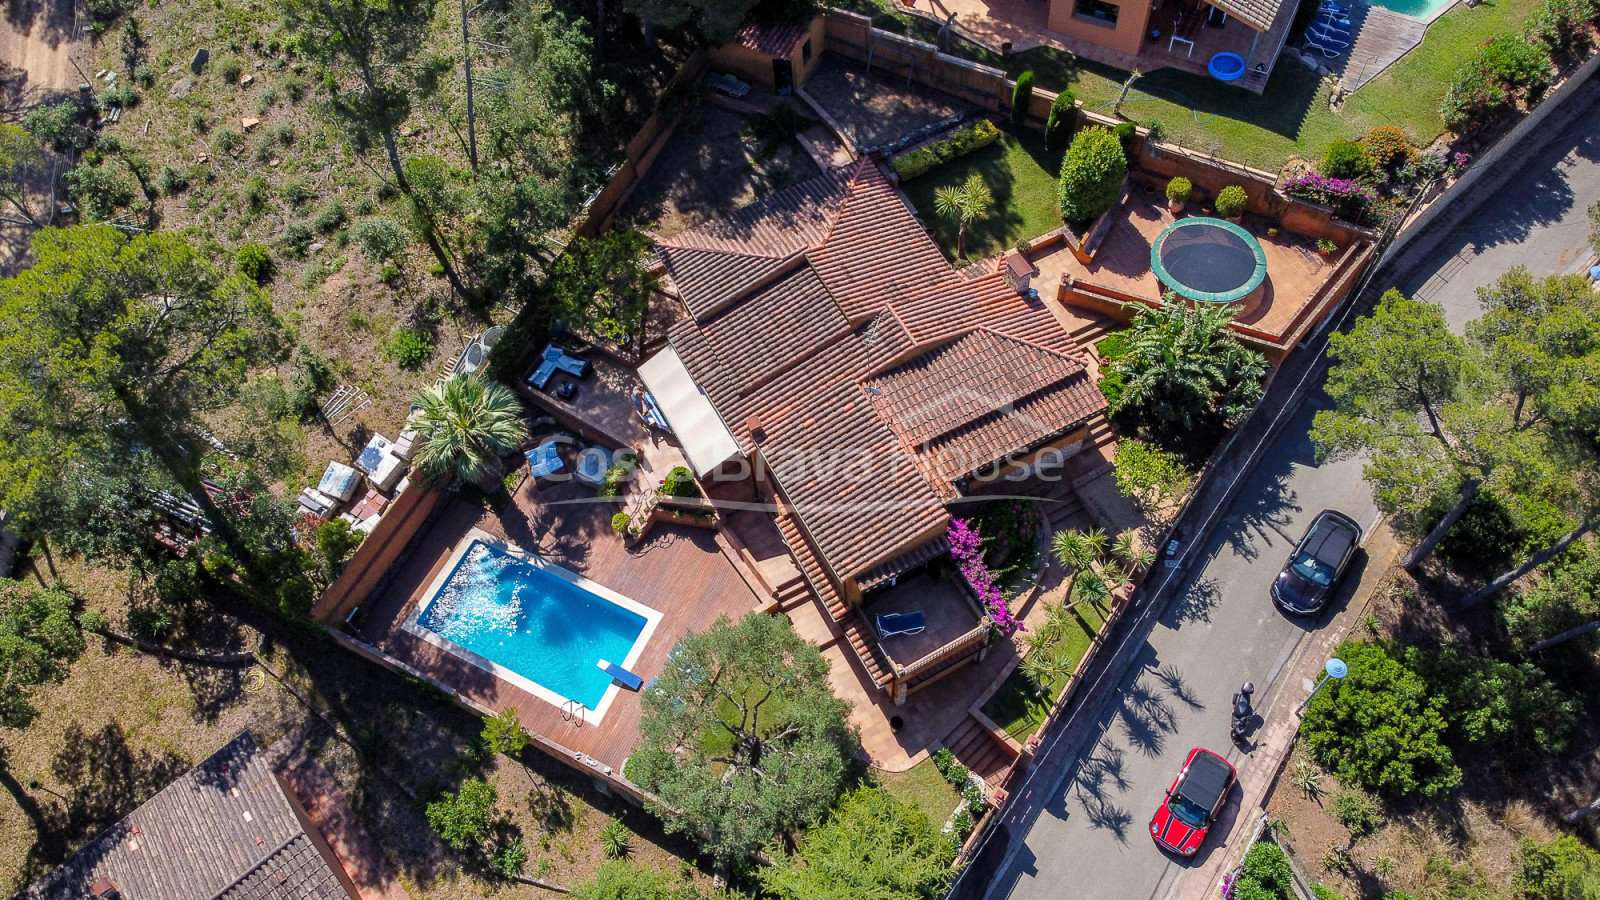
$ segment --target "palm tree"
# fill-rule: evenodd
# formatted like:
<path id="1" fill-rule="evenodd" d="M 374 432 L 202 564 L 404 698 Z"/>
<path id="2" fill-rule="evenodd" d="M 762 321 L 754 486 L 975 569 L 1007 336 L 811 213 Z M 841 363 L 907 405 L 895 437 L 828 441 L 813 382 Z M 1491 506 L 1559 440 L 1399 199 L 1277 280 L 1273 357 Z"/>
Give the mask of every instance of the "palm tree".
<path id="1" fill-rule="evenodd" d="M 1130 528 L 1120 533 L 1113 543 L 1111 552 L 1114 557 L 1129 567 L 1136 573 L 1145 569 L 1154 563 L 1156 555 L 1153 550 L 1139 546 L 1136 529 Z"/>
<path id="2" fill-rule="evenodd" d="M 935 190 L 935 209 L 942 216 L 958 221 L 958 256 L 964 258 L 964 239 L 967 226 L 973 221 L 987 214 L 993 202 L 993 196 L 984 181 L 977 173 L 972 173 L 964 185 L 957 187 L 942 187 Z"/>
<path id="3" fill-rule="evenodd" d="M 1089 570 L 1080 573 L 1075 579 L 1066 604 L 1069 608 L 1086 600 L 1097 607 L 1111 596 L 1114 587 L 1097 571 Z M 1072 594 L 1079 594 L 1075 603 L 1071 599 Z"/>
<path id="4" fill-rule="evenodd" d="M 528 436 L 522 403 L 511 390 L 500 383 L 487 381 L 475 374 L 462 373 L 422 390 L 414 400 L 419 409 L 411 425 L 419 435 L 414 462 L 428 480 L 440 482 L 452 479 L 475 484 L 500 476 L 502 456 L 516 450 Z"/>
<path id="5" fill-rule="evenodd" d="M 1169 293 L 1158 308 L 1140 308 L 1127 330 L 1124 354 L 1114 363 L 1124 382 L 1111 411 L 1113 415 L 1131 414 L 1161 434 L 1170 437 L 1230 424 L 1247 413 L 1261 394 L 1266 362 L 1262 355 L 1242 345 L 1227 327 L 1236 312 L 1234 308 L 1202 304 L 1193 309 Z"/>
<path id="6" fill-rule="evenodd" d="M 1052 538 L 1052 550 L 1057 559 L 1064 565 L 1076 572 L 1084 571 L 1100 559 L 1105 550 L 1106 536 L 1100 528 L 1093 528 L 1087 531 L 1067 530 L 1057 532 Z"/>

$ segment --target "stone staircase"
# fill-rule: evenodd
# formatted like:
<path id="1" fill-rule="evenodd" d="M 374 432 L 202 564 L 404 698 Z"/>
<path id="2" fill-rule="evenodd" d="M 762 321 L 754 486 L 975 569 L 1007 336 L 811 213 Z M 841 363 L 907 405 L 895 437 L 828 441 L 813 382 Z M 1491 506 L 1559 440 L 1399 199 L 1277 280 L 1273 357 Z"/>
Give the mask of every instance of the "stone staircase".
<path id="1" fill-rule="evenodd" d="M 1118 323 L 1108 317 L 1080 308 L 1072 308 L 1071 313 L 1085 321 L 1069 334 L 1076 345 L 1086 351 L 1089 347 L 1120 327 Z"/>
<path id="2" fill-rule="evenodd" d="M 857 611 L 853 610 L 838 621 L 847 639 L 875 685 L 882 688 L 892 680 L 892 671 L 888 662 L 882 658 L 877 648 L 876 640 L 869 630 L 865 620 Z"/>
<path id="3" fill-rule="evenodd" d="M 779 529 L 790 548 L 803 576 L 780 586 L 776 600 L 780 609 L 788 609 L 814 596 L 819 604 L 841 628 L 849 644 L 876 686 L 883 687 L 892 680 L 892 666 L 883 656 L 867 623 L 858 612 L 850 608 L 822 567 L 793 517 L 786 514 L 776 516 Z"/>
<path id="4" fill-rule="evenodd" d="M 992 788 L 1000 788 L 1014 759 L 1004 746 L 974 716 L 968 715 L 956 729 L 942 741 L 959 762 L 981 778 Z"/>

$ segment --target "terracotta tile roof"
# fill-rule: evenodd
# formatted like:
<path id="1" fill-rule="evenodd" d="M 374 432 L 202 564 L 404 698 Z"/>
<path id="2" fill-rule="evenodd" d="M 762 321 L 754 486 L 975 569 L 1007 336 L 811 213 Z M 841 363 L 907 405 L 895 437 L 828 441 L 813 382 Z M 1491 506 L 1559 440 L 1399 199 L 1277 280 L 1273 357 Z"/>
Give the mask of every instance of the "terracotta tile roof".
<path id="1" fill-rule="evenodd" d="M 1232 15 L 1257 31 L 1270 31 L 1284 6 L 1283 0 L 1211 0 L 1212 4 Z"/>
<path id="2" fill-rule="evenodd" d="M 734 38 L 734 42 L 764 55 L 776 58 L 789 58 L 809 31 L 809 23 L 801 24 L 765 24 L 749 23 L 741 27 Z"/>
<path id="3" fill-rule="evenodd" d="M 896 451 L 897 441 L 858 386 L 844 382 L 796 407 L 790 418 L 801 427 L 785 428 L 762 442 L 761 455 L 787 495 L 800 522 L 830 566 L 847 577 L 898 555 L 909 537 L 919 537 L 948 521 L 941 497 L 931 491 L 911 456 Z"/>
<path id="4" fill-rule="evenodd" d="M 248 730 L 90 842 L 74 856 L 23 891 L 18 900 L 82 900 L 95 880 L 108 877 L 128 900 L 159 898 L 166 900 L 288 900 L 347 900 L 348 894 L 304 830 L 290 802 Z"/>
<path id="5" fill-rule="evenodd" d="M 1042 303 L 1016 295 L 993 260 L 956 274 L 875 163 L 865 160 L 745 207 L 729 218 L 678 234 L 659 248 L 692 315 L 672 325 L 668 338 L 746 454 L 760 453 L 828 568 L 839 578 L 851 578 L 927 541 L 945 521 L 943 502 L 954 495 L 954 477 L 920 456 L 934 446 L 965 454 L 1000 448 L 986 463 L 1105 408 L 1072 340 Z M 820 465 L 823 457 L 868 466 L 876 477 L 857 481 Z M 1008 423 L 1001 407 L 1025 409 L 1038 420 Z M 785 259 L 782 266 L 766 268 L 747 261 Z M 684 256 L 684 250 L 714 250 L 716 255 Z M 865 385 L 895 396 L 872 398 Z"/>

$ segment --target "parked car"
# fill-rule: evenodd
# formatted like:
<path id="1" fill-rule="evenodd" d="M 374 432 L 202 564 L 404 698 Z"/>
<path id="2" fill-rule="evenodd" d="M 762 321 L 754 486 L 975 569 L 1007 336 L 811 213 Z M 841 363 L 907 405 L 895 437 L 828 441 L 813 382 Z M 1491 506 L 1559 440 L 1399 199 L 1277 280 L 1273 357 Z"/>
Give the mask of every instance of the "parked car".
<path id="1" fill-rule="evenodd" d="M 1271 587 L 1271 595 L 1280 608 L 1292 614 L 1306 615 L 1318 612 L 1323 608 L 1349 563 L 1361 538 L 1361 528 L 1352 518 L 1335 510 L 1323 510 L 1314 519 Z"/>
<path id="2" fill-rule="evenodd" d="M 1191 751 L 1151 822 L 1150 829 L 1153 839 L 1165 848 L 1185 857 L 1194 855 L 1202 844 L 1210 826 L 1216 819 L 1236 780 L 1236 772 L 1233 766 L 1216 754 L 1203 748 L 1196 748 Z"/>

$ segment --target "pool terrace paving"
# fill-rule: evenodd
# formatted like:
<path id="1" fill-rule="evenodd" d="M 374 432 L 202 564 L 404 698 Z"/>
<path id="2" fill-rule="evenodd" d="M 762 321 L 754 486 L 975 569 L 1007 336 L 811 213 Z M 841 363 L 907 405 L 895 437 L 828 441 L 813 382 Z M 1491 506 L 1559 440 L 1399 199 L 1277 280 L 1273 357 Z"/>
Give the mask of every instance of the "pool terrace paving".
<path id="1" fill-rule="evenodd" d="M 1090 265 L 1080 264 L 1064 243 L 1053 244 L 1049 249 L 1028 255 L 1038 273 L 1033 284 L 1048 295 L 1052 295 L 1064 276 L 1126 296 L 1153 301 L 1160 297 L 1160 283 L 1150 267 L 1150 253 L 1155 238 L 1176 219 L 1166 210 L 1164 198 L 1159 205 L 1137 195 L 1122 206 Z M 1235 321 L 1256 331 L 1281 337 L 1333 271 L 1333 262 L 1317 253 L 1313 240 L 1286 232 L 1270 237 L 1264 227 L 1246 217 L 1245 226 L 1259 242 L 1267 258 L 1268 272 L 1260 302 L 1243 310 Z"/>
<path id="2" fill-rule="evenodd" d="M 571 481 L 535 487 L 529 478 L 499 511 L 489 511 L 457 495 L 445 501 L 417 542 L 397 565 L 386 585 L 374 597 L 361 636 L 389 655 L 450 686 L 476 702 L 493 709 L 515 708 L 525 728 L 574 751 L 588 754 L 619 773 L 637 738 L 641 711 L 639 695 L 622 689 L 601 720 L 580 723 L 562 715 L 561 709 L 402 630 L 401 625 L 425 599 L 430 585 L 445 567 L 453 549 L 475 527 L 564 567 L 664 614 L 633 669 L 647 681 L 661 673 L 667 654 L 685 633 L 707 629 L 719 616 L 739 617 L 760 607 L 760 600 L 719 548 L 710 529 L 658 524 L 640 544 L 629 548 L 609 526 L 617 505 L 595 502 L 595 491 Z"/>

